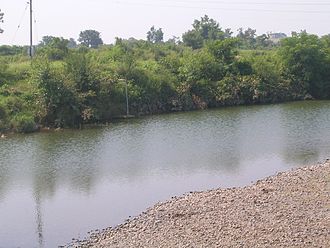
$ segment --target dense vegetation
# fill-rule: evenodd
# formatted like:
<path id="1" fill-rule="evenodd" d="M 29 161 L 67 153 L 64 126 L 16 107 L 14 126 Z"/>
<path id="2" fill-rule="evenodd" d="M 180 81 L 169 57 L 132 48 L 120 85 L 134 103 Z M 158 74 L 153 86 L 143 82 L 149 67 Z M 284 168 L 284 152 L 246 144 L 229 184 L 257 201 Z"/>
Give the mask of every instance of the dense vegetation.
<path id="1" fill-rule="evenodd" d="M 31 60 L 26 54 L 26 47 L 10 46 L 0 46 L 0 132 L 8 130 L 16 130 L 20 132 L 31 132 L 41 126 L 58 127 L 77 127 L 87 123 L 101 123 L 126 114 L 125 88 L 127 85 L 129 100 L 129 109 L 131 114 L 138 115 L 209 108 L 230 105 L 270 103 L 292 100 L 302 100 L 307 98 L 330 99 L 330 35 L 322 37 L 305 33 L 293 33 L 292 37 L 283 39 L 280 43 L 273 43 L 267 35 L 256 36 L 255 30 L 240 30 L 237 36 L 233 38 L 230 29 L 222 30 L 216 21 L 205 16 L 199 20 L 194 20 L 193 29 L 183 34 L 182 41 L 175 37 L 164 43 L 162 30 L 152 27 L 147 34 L 147 40 L 137 40 L 133 38 L 127 40 L 119 39 L 112 45 L 104 45 L 99 32 L 92 30 L 80 32 L 79 45 L 72 39 L 68 40 L 63 38 L 46 36 L 37 47 L 35 57 Z"/>

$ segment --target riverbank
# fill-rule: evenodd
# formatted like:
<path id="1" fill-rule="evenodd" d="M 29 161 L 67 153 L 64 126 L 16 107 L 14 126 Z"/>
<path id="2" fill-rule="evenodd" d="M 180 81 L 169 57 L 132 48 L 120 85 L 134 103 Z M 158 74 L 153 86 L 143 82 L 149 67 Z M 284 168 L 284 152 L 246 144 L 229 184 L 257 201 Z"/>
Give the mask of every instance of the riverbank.
<path id="1" fill-rule="evenodd" d="M 68 247 L 330 247 L 330 163 L 328 159 L 325 163 L 298 169 L 261 180 L 254 184 L 243 188 L 220 189 L 203 192 L 195 192 L 179 197 L 175 197 L 164 203 L 157 204 L 139 216 L 115 228 L 109 228 L 101 232 L 92 234 L 89 240 L 83 241 L 71 245 Z"/>
<path id="2" fill-rule="evenodd" d="M 245 106 L 249 107 L 254 106 L 267 106 L 273 104 L 286 104 L 304 102 L 313 102 L 315 103 L 329 100 L 316 100 L 305 96 L 305 99 L 300 99 L 277 102 L 268 103 L 233 105 L 220 106 L 203 109 L 194 109 L 194 108 L 186 110 L 175 110 L 161 112 L 151 113 L 141 113 L 134 115 L 124 115 L 116 116 L 110 119 L 100 122 L 81 124 L 75 127 L 64 127 L 44 126 L 40 124 L 30 123 L 27 127 L 23 124 L 18 128 L 12 128 L 0 129 L 0 138 L 5 138 L 14 134 L 20 133 L 23 134 L 53 132 L 73 129 L 78 130 L 89 128 L 102 127 L 106 127 L 110 124 L 146 117 L 156 115 L 161 115 L 183 113 L 210 110 L 215 110 L 219 109 L 240 107 Z"/>

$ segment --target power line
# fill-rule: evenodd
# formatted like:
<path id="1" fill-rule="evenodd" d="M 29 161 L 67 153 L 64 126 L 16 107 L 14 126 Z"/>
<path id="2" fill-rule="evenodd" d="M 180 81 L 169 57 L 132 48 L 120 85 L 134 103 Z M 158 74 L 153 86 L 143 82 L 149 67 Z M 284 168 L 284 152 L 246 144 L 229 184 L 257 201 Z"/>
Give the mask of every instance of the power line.
<path id="1" fill-rule="evenodd" d="M 34 25 L 34 38 L 37 43 L 39 39 L 38 34 L 37 24 L 36 15 L 35 11 L 33 11 Z"/>
<path id="2" fill-rule="evenodd" d="M 233 2 L 219 1 L 205 0 L 207 1 L 203 1 L 203 3 L 216 4 L 235 5 L 279 5 L 283 6 L 287 5 L 292 6 L 330 6 L 330 3 L 328 2 Z M 174 2 L 191 3 L 201 3 L 201 1 L 183 0 L 177 0 Z M 168 0 L 157 0 L 160 1 L 168 2 Z"/>
<path id="3" fill-rule="evenodd" d="M 175 8 L 204 9 L 218 10 L 229 11 L 238 11 L 243 12 L 247 11 L 256 12 L 272 12 L 293 13 L 324 14 L 329 14 L 329 11 L 309 10 L 285 10 L 265 9 L 260 9 L 250 8 L 246 9 L 240 8 L 227 8 L 211 6 L 190 6 L 162 4 L 151 3 L 141 2 L 134 2 L 120 1 L 115 2 L 118 4 L 127 5 L 136 5 L 145 6 L 160 7 Z"/>
<path id="4" fill-rule="evenodd" d="M 21 16 L 19 23 L 19 25 L 18 25 L 13 37 L 12 42 L 12 44 L 15 40 L 17 35 L 17 33 L 21 26 L 22 22 L 24 18 L 29 5 L 29 3 L 27 2 L 24 10 Z"/>

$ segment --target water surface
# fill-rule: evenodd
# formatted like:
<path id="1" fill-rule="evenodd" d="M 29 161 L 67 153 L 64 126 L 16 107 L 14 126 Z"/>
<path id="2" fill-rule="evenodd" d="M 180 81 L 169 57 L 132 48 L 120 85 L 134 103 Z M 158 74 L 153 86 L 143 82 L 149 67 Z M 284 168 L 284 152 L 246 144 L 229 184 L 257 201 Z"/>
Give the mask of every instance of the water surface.
<path id="1" fill-rule="evenodd" d="M 84 238 L 90 230 L 119 224 L 129 217 L 136 215 L 155 203 L 186 192 L 221 187 L 242 186 L 280 171 L 324 160 L 330 155 L 330 101 L 314 101 L 262 106 L 236 107 L 194 112 L 152 116 L 109 125 L 108 127 L 83 130 L 75 130 L 27 135 L 17 135 L 0 141 L 0 247 L 54 247 L 68 243 L 73 238 Z"/>

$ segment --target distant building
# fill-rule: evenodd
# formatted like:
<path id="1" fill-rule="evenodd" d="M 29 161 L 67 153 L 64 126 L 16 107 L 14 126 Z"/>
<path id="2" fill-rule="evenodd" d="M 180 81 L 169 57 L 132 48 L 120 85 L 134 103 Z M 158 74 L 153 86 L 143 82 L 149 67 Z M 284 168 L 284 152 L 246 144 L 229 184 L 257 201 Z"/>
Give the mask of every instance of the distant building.
<path id="1" fill-rule="evenodd" d="M 273 43 L 277 43 L 282 39 L 287 38 L 287 35 L 284 33 L 269 33 L 268 35 L 269 37 L 269 41 L 270 39 Z"/>

